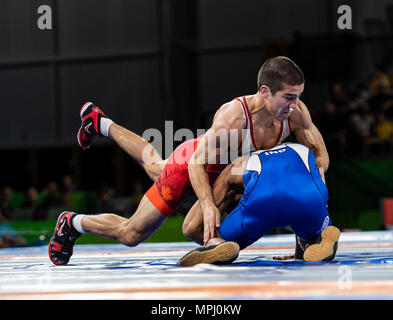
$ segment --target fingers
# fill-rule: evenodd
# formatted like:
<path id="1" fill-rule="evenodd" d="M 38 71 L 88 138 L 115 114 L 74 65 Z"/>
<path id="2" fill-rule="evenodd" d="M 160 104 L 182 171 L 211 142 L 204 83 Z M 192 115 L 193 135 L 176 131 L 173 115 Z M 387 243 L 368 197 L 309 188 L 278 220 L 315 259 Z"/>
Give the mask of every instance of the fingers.
<path id="1" fill-rule="evenodd" d="M 295 257 L 295 255 L 289 255 L 287 256 L 273 256 L 273 260 L 285 260 L 294 259 Z"/>
<path id="2" fill-rule="evenodd" d="M 206 244 L 208 240 L 215 237 L 216 235 L 216 228 L 220 227 L 221 214 L 217 208 L 214 209 L 216 210 L 211 210 L 205 215 L 204 213 L 204 233 L 203 231 L 204 239 L 204 243 Z"/>
<path id="3" fill-rule="evenodd" d="M 206 244 L 209 240 L 210 238 L 214 238 L 215 234 L 215 221 L 211 221 L 211 220 L 209 221 L 205 221 L 204 224 L 204 243 Z"/>
<path id="4" fill-rule="evenodd" d="M 215 236 L 215 226 L 213 222 L 212 222 L 209 229 L 210 233 L 210 238 L 214 238 Z"/>
<path id="5" fill-rule="evenodd" d="M 220 227 L 221 217 L 221 215 L 219 211 L 217 209 L 216 214 L 216 216 L 215 227 L 218 228 Z"/>
<path id="6" fill-rule="evenodd" d="M 208 241 L 210 237 L 210 231 L 208 223 L 205 220 L 204 225 L 204 243 L 205 245 Z"/>

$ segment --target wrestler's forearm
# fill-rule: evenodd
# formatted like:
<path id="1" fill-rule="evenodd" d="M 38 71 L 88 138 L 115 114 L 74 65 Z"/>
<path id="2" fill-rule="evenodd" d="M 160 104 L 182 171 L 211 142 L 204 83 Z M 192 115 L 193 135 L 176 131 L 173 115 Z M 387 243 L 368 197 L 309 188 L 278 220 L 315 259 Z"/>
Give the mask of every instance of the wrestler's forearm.
<path id="1" fill-rule="evenodd" d="M 329 158 L 325 156 L 326 157 L 321 156 L 323 157 L 319 156 L 321 157 L 316 157 L 316 166 L 319 170 L 322 181 L 326 184 L 325 172 L 327 171 L 329 164 Z"/>
<path id="2" fill-rule="evenodd" d="M 314 149 L 313 151 L 315 155 L 316 159 L 316 166 L 323 169 L 323 173 L 327 171 L 329 166 L 329 157 L 327 149 L 323 138 L 321 134 L 315 125 L 313 125 L 313 133 L 314 137 L 313 138 L 314 142 L 313 145 Z"/>
<path id="3" fill-rule="evenodd" d="M 203 231 L 203 241 L 206 245 L 209 239 L 213 238 L 216 234 L 216 230 L 220 225 L 220 213 L 216 207 L 213 200 L 213 195 L 212 190 L 209 183 L 209 178 L 207 174 L 203 165 L 197 164 L 191 164 L 192 162 L 189 165 L 189 175 L 191 183 L 197 196 L 201 206 L 202 211 L 204 228 Z"/>
<path id="4" fill-rule="evenodd" d="M 209 183 L 209 178 L 206 172 L 204 165 L 195 163 L 190 163 L 188 167 L 189 177 L 194 190 L 197 197 L 200 202 L 202 209 L 207 206 L 214 205 L 213 194 L 212 189 Z"/>
<path id="5" fill-rule="evenodd" d="M 328 171 L 329 163 L 329 157 L 325 143 L 323 138 L 316 126 L 312 123 L 308 129 L 301 129 L 294 132 L 299 142 L 303 144 L 312 150 L 315 156 L 316 160 L 316 166 L 324 172 Z"/>
<path id="6" fill-rule="evenodd" d="M 329 165 L 329 158 L 326 151 L 326 155 L 321 155 L 316 157 L 316 165 L 318 168 L 322 168 L 325 173 L 328 169 Z"/>
<path id="7" fill-rule="evenodd" d="M 322 144 L 320 144 L 315 152 L 314 152 L 316 156 L 316 165 L 319 170 L 322 180 L 326 185 L 325 173 L 327 172 L 329 165 L 329 156 L 325 145 L 323 141 L 323 139 L 321 143 Z"/>

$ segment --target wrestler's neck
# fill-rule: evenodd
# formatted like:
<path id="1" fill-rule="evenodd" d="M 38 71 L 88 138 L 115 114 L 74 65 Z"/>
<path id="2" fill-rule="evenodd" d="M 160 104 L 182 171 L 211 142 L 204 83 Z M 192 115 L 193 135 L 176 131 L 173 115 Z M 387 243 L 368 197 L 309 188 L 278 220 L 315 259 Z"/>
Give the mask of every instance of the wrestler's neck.
<path id="1" fill-rule="evenodd" d="M 261 125 L 268 127 L 272 126 L 279 121 L 275 119 L 274 115 L 269 106 L 266 100 L 260 93 L 255 93 L 257 94 L 247 96 L 246 98 L 248 107 L 251 114 L 253 122 L 257 122 Z"/>

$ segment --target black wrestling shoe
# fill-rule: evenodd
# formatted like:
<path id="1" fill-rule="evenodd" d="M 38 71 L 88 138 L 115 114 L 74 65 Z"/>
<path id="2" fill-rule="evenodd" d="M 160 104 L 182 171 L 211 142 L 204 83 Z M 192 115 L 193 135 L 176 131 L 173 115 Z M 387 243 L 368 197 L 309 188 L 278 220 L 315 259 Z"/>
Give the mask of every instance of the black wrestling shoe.
<path id="1" fill-rule="evenodd" d="M 76 215 L 76 213 L 68 211 L 65 211 L 60 214 L 58 219 L 56 225 L 54 233 L 51 238 L 48 245 L 48 251 L 50 260 L 56 265 L 66 265 L 69 261 L 73 253 L 73 247 L 76 239 L 82 235 L 72 226 L 72 220 Z"/>
<path id="2" fill-rule="evenodd" d="M 230 241 L 225 241 L 218 244 L 205 247 L 196 248 L 188 253 L 179 260 L 178 265 L 184 267 L 188 267 L 203 263 L 210 264 L 225 264 L 233 262 L 238 256 L 240 249 L 239 245 L 237 243 Z"/>
<path id="3" fill-rule="evenodd" d="M 89 148 L 93 141 L 94 136 L 98 136 L 102 137 L 100 126 L 100 122 L 101 118 L 107 118 L 107 116 L 103 113 L 101 109 L 96 106 L 91 102 L 86 102 L 82 107 L 80 111 L 80 116 L 82 123 L 80 129 L 78 130 L 77 137 L 78 143 L 83 150 L 85 150 Z"/>
<path id="4" fill-rule="evenodd" d="M 315 244 L 309 246 L 305 249 L 303 257 L 305 261 L 331 261 L 335 256 L 337 250 L 339 237 L 340 237 L 340 230 L 333 226 L 328 226 L 322 231 L 321 235 L 321 239 L 319 243 Z"/>

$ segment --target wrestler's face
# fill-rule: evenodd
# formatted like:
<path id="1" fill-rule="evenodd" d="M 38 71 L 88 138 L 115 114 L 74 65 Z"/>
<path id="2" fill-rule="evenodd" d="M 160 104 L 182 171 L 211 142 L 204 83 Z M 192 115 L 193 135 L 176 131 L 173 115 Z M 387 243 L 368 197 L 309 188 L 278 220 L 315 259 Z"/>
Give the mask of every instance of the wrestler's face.
<path id="1" fill-rule="evenodd" d="M 289 116 L 291 112 L 295 111 L 298 107 L 298 103 L 300 96 L 304 89 L 304 84 L 293 86 L 283 84 L 282 90 L 278 91 L 273 95 L 269 89 L 265 96 L 268 107 L 277 121 L 282 121 L 286 120 Z"/>

